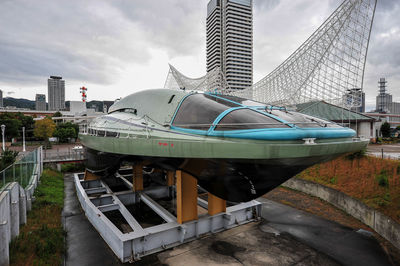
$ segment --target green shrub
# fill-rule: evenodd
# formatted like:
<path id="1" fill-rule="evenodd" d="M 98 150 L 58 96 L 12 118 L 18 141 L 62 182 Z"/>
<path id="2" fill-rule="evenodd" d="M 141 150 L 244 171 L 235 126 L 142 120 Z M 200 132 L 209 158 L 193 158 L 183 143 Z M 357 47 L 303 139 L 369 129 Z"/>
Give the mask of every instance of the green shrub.
<path id="1" fill-rule="evenodd" d="M 84 171 L 85 169 L 85 165 L 82 163 L 68 163 L 66 164 L 62 164 L 61 167 L 61 172 L 65 173 L 66 172 L 71 172 Z"/>
<path id="2" fill-rule="evenodd" d="M 391 198 L 390 193 L 386 193 L 384 196 L 384 200 L 390 202 L 391 200 Z"/>
<path id="3" fill-rule="evenodd" d="M 378 181 L 379 186 L 385 187 L 389 187 L 388 175 L 386 170 L 382 170 L 376 177 L 377 183 Z"/>
<path id="4" fill-rule="evenodd" d="M 350 154 L 346 155 L 346 159 L 352 160 L 362 158 L 366 156 L 366 148 L 364 148 L 364 149 Z"/>

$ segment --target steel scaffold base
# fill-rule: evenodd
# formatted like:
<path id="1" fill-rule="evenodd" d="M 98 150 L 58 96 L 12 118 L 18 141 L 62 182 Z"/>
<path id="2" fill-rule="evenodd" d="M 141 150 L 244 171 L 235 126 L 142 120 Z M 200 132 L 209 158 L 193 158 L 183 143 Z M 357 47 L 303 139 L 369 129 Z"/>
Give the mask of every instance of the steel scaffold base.
<path id="1" fill-rule="evenodd" d="M 261 212 L 261 204 L 256 200 L 227 207 L 226 211 L 213 215 L 207 214 L 199 215 L 198 219 L 181 224 L 177 222 L 177 217 L 157 203 L 157 199 L 168 197 L 174 192 L 175 187 L 159 186 L 148 188 L 136 193 L 132 189 L 133 185 L 125 177 L 117 175 L 126 185 L 127 191 L 113 192 L 102 179 L 84 181 L 84 173 L 75 173 L 74 178 L 78 198 L 87 218 L 100 234 L 105 241 L 122 262 L 131 262 L 139 259 L 144 256 L 171 248 L 196 239 L 206 234 L 219 232 L 259 219 Z M 141 203 L 146 205 L 162 219 L 162 223 L 147 228 L 143 228 L 138 221 L 125 206 Z M 111 211 L 119 211 L 133 231 L 125 234 L 112 222 L 105 215 Z M 208 202 L 197 197 L 197 205 L 208 210 Z"/>

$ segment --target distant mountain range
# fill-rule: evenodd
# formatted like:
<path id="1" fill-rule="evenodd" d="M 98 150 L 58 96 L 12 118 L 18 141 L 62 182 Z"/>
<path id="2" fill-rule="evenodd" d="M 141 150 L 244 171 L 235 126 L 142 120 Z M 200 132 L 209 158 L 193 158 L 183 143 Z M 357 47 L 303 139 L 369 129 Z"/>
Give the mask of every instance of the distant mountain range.
<path id="1" fill-rule="evenodd" d="M 4 107 L 11 106 L 19 108 L 23 108 L 35 110 L 35 101 L 30 100 L 21 98 L 5 97 L 7 98 L 3 98 L 3 101 Z M 97 110 L 95 111 L 103 111 L 103 101 L 101 101 L 94 100 L 86 103 L 87 108 L 93 108 Z M 70 101 L 66 101 L 66 108 L 69 109 L 70 105 Z M 107 101 L 105 102 L 109 102 L 111 101 Z"/>
<path id="2" fill-rule="evenodd" d="M 35 101 L 28 100 L 28 99 L 19 98 L 5 97 L 7 98 L 3 98 L 3 103 L 4 107 L 11 106 L 19 108 L 35 109 Z"/>

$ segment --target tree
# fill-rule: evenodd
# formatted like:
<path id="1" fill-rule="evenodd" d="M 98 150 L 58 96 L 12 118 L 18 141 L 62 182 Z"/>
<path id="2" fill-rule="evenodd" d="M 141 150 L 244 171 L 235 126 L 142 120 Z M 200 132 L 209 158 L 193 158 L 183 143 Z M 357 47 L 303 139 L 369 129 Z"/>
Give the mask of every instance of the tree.
<path id="1" fill-rule="evenodd" d="M 1 114 L 0 115 L 0 125 L 4 124 L 6 127 L 5 135 L 7 139 L 9 139 L 20 136 L 19 135 L 19 130 L 21 130 L 22 124 L 22 122 L 16 118 L 15 114 L 5 113 Z"/>
<path id="2" fill-rule="evenodd" d="M 57 126 L 54 136 L 58 138 L 60 142 L 67 142 L 69 139 L 74 138 L 76 139 L 78 136 L 79 130 L 79 126 L 76 124 L 69 122 L 65 122 L 67 123 L 58 123 Z"/>
<path id="3" fill-rule="evenodd" d="M 34 134 L 35 137 L 43 139 L 45 142 L 47 148 L 47 146 L 49 137 L 53 136 L 54 130 L 55 132 L 56 127 L 55 123 L 49 118 L 45 118 L 41 120 L 37 120 L 35 123 Z"/>
<path id="4" fill-rule="evenodd" d="M 33 136 L 33 133 L 34 121 L 32 117 L 23 115 L 21 112 L 17 112 L 19 113 L 6 113 L 0 114 L 0 124 L 4 124 L 6 127 L 6 137 L 7 139 L 16 138 L 21 136 L 22 128 L 23 127 L 25 127 L 26 137 L 29 138 Z"/>
<path id="5" fill-rule="evenodd" d="M 400 125 L 395 128 L 398 130 L 400 130 Z"/>
<path id="6" fill-rule="evenodd" d="M 2 170 L 4 169 L 15 162 L 16 157 L 17 157 L 19 152 L 6 149 L 6 150 L 2 152 L 1 156 L 0 165 L 0 169 Z"/>
<path id="7" fill-rule="evenodd" d="M 69 127 L 65 128 L 57 128 L 54 134 L 54 136 L 58 138 L 59 142 L 65 143 L 68 142 L 69 139 L 74 138 L 76 137 L 76 133 L 74 128 L 72 127 Z"/>
<path id="8" fill-rule="evenodd" d="M 64 116 L 60 113 L 62 112 L 57 111 L 58 112 L 54 113 L 52 117 L 61 117 Z"/>
<path id="9" fill-rule="evenodd" d="M 390 124 L 388 122 L 384 122 L 381 126 L 380 130 L 381 132 L 383 137 L 390 137 Z"/>

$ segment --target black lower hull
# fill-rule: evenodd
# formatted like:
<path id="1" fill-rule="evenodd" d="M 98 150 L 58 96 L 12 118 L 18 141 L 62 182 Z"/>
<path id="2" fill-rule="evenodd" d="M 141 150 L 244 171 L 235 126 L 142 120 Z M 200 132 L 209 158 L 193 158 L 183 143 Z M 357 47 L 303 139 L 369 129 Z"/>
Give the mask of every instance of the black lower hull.
<path id="1" fill-rule="evenodd" d="M 260 197 L 283 183 L 287 180 L 314 164 L 330 160 L 340 155 L 334 155 L 314 157 L 285 159 L 253 160 L 208 159 L 156 158 L 129 156 L 100 152 L 90 149 L 86 149 L 87 160 L 86 167 L 89 170 L 103 176 L 113 174 L 117 171 L 122 161 L 129 161 L 134 163 L 142 161 L 151 162 L 149 166 L 161 169 L 172 170 L 181 170 L 197 178 L 199 185 L 209 192 L 225 200 L 236 202 L 245 202 Z"/>

